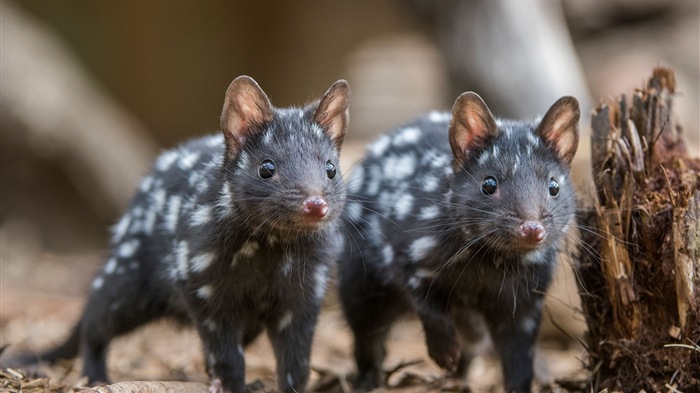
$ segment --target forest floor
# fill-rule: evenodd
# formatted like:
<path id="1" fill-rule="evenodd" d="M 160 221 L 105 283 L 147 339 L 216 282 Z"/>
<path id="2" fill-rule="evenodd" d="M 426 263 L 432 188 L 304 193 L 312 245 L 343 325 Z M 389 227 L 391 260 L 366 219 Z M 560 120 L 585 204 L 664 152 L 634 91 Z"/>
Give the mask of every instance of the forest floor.
<path id="1" fill-rule="evenodd" d="M 34 255 L 32 263 L 13 263 L 3 258 L 0 286 L 0 345 L 7 345 L 6 356 L 18 351 L 44 349 L 62 341 L 79 316 L 92 275 L 100 265 L 101 255 L 91 254 L 70 256 Z M 113 382 L 126 381 L 181 381 L 206 382 L 208 377 L 205 371 L 200 342 L 194 330 L 162 321 L 112 342 L 108 360 L 109 374 Z M 395 326 L 389 339 L 386 369 L 398 368 L 389 378 L 389 387 L 380 392 L 421 392 L 464 391 L 466 386 L 473 392 L 501 392 L 500 367 L 494 357 L 487 354 L 474 360 L 466 385 L 447 379 L 427 355 L 420 324 L 413 319 Z M 329 298 L 318 323 L 312 354 L 310 387 L 317 392 L 347 392 L 347 383 L 354 369 L 351 353 L 352 339 L 335 299 L 334 289 L 330 288 Z M 585 355 L 583 349 L 572 340 L 565 340 L 562 335 L 544 333 L 553 330 L 551 326 L 543 326 L 543 336 L 536 352 L 536 391 L 569 391 L 554 381 L 584 379 L 583 362 Z M 0 390 L 12 391 L 12 378 L 16 384 L 23 382 L 23 391 L 60 392 L 82 391 L 86 383 L 79 375 L 80 359 L 51 367 L 41 366 L 33 371 L 19 370 L 26 378 L 5 369 L 0 374 Z M 264 334 L 245 351 L 247 383 L 260 381 L 264 387 L 261 391 L 272 391 L 275 385 L 274 358 L 266 338 Z M 41 375 L 50 378 L 38 380 Z"/>

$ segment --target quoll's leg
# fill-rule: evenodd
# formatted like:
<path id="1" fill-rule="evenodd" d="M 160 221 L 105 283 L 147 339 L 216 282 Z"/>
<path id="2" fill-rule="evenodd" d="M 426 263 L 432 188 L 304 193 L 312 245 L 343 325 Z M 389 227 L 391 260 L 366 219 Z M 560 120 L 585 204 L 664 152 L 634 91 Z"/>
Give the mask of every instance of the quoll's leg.
<path id="1" fill-rule="evenodd" d="M 305 391 L 309 376 L 309 360 L 314 331 L 319 310 L 319 304 L 311 304 L 304 309 L 296 312 L 289 310 L 285 311 L 268 326 L 267 332 L 275 353 L 277 364 L 278 391 L 285 393 L 299 393 Z"/>
<path id="2" fill-rule="evenodd" d="M 453 373 L 457 370 L 461 350 L 458 340 L 453 317 L 449 310 L 447 298 L 439 295 L 435 291 L 428 293 L 417 289 L 414 293 L 414 298 L 417 303 L 417 313 L 422 324 L 425 334 L 426 343 L 430 357 L 435 361 L 437 365 L 446 370 Z"/>
<path id="3" fill-rule="evenodd" d="M 221 322 L 216 322 L 210 319 L 204 319 L 197 327 L 204 345 L 207 369 L 212 379 L 210 386 L 210 393 L 246 393 L 245 378 L 245 365 L 243 348 L 238 338 L 238 329 L 227 327 Z"/>
<path id="4" fill-rule="evenodd" d="M 373 276 L 371 266 L 367 265 L 367 270 L 361 268 L 357 272 L 349 270 L 343 272 L 344 276 L 341 276 L 341 296 L 345 316 L 354 335 L 354 352 L 358 374 L 354 382 L 354 387 L 357 392 L 369 391 L 383 384 L 383 375 L 382 366 L 386 353 L 384 345 L 392 324 L 403 314 L 410 310 L 407 300 L 401 292 L 389 286 L 382 285 L 383 278 Z"/>
<path id="5" fill-rule="evenodd" d="M 520 306 L 515 316 L 511 313 L 492 313 L 486 315 L 487 325 L 493 341 L 501 360 L 504 378 L 505 392 L 529 393 L 533 376 L 533 360 L 536 337 L 541 315 L 540 307 L 531 307 L 527 310 Z"/>
<path id="6" fill-rule="evenodd" d="M 455 322 L 459 337 L 461 349 L 461 354 L 455 374 L 456 377 L 466 379 L 471 362 L 476 355 L 476 348 L 483 340 L 486 332 L 481 316 L 474 310 L 463 309 L 454 313 Z"/>
<path id="7" fill-rule="evenodd" d="M 156 282 L 148 282 L 149 274 L 139 274 L 139 269 L 128 269 L 124 262 L 114 259 L 107 262 L 102 274 L 93 281 L 92 290 L 84 310 L 80 325 L 80 344 L 83 361 L 83 374 L 88 377 L 89 383 L 108 382 L 106 367 L 106 359 L 109 345 L 112 339 L 127 333 L 154 320 L 168 315 L 168 307 L 166 298 L 162 296 L 163 292 Z"/>

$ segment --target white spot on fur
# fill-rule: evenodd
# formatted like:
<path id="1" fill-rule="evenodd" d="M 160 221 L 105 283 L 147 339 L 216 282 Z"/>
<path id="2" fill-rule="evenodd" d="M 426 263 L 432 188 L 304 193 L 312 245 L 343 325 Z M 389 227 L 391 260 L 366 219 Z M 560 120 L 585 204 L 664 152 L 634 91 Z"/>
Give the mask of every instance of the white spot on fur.
<path id="1" fill-rule="evenodd" d="M 154 230 L 157 217 L 157 211 L 154 206 L 147 211 L 145 216 L 142 222 L 142 229 L 144 233 L 150 235 Z"/>
<path id="2" fill-rule="evenodd" d="M 241 150 L 238 156 L 237 164 L 236 164 L 238 169 L 242 171 L 246 170 L 249 164 L 249 156 L 246 150 Z"/>
<path id="3" fill-rule="evenodd" d="M 107 274 L 112 274 L 115 270 L 117 266 L 117 262 L 116 258 L 110 258 L 106 264 L 104 268 L 104 272 Z"/>
<path id="4" fill-rule="evenodd" d="M 435 277 L 435 272 L 431 270 L 423 268 L 419 268 L 415 273 L 414 276 L 420 279 L 432 278 Z"/>
<path id="5" fill-rule="evenodd" d="M 419 140 L 421 136 L 421 130 L 415 127 L 409 127 L 399 131 L 393 138 L 393 144 L 396 146 L 402 146 L 415 143 Z"/>
<path id="6" fill-rule="evenodd" d="M 528 141 L 532 146 L 537 147 L 539 144 L 539 138 L 537 137 L 533 134 L 529 132 L 528 131 L 527 136 Z"/>
<path id="7" fill-rule="evenodd" d="M 212 296 L 213 292 L 213 287 L 210 285 L 206 285 L 197 289 L 196 293 L 199 298 L 206 300 L 210 298 Z"/>
<path id="8" fill-rule="evenodd" d="M 164 153 L 157 159 L 156 164 L 156 168 L 160 171 L 167 171 L 178 158 L 179 156 L 178 151 L 172 150 Z"/>
<path id="9" fill-rule="evenodd" d="M 212 135 L 208 137 L 207 138 L 206 144 L 211 147 L 218 147 L 223 145 L 224 143 L 224 139 L 223 135 L 219 134 L 215 135 Z"/>
<path id="10" fill-rule="evenodd" d="M 195 171 L 191 171 L 190 175 L 188 177 L 188 185 L 191 187 L 195 187 L 202 183 L 207 172 L 203 170 L 193 170 Z"/>
<path id="11" fill-rule="evenodd" d="M 451 155 L 442 152 L 435 149 L 431 149 L 424 153 L 421 158 L 421 162 L 429 164 L 433 168 L 442 168 L 450 165 L 453 158 Z"/>
<path id="12" fill-rule="evenodd" d="M 293 314 L 291 311 L 287 311 L 280 320 L 278 326 L 278 331 L 280 332 L 287 328 L 291 323 L 293 318 Z"/>
<path id="13" fill-rule="evenodd" d="M 102 276 L 98 277 L 93 281 L 92 286 L 93 289 L 96 290 L 100 289 L 103 285 L 104 284 L 104 280 Z"/>
<path id="14" fill-rule="evenodd" d="M 129 214 L 125 214 L 113 228 L 113 241 L 116 242 L 120 241 L 126 233 L 128 228 L 131 221 L 131 218 Z"/>
<path id="15" fill-rule="evenodd" d="M 139 188 L 142 192 L 146 192 L 149 191 L 153 183 L 153 179 L 154 180 L 152 176 L 146 176 L 142 181 Z"/>
<path id="16" fill-rule="evenodd" d="M 560 186 L 564 186 L 566 183 L 566 177 L 563 175 L 559 177 L 559 184 Z"/>
<path id="17" fill-rule="evenodd" d="M 431 192 L 435 191 L 438 187 L 439 185 L 439 181 L 438 177 L 431 175 L 426 175 L 423 180 L 423 182 L 422 186 L 423 190 L 427 192 Z"/>
<path id="18" fill-rule="evenodd" d="M 117 253 L 119 257 L 124 258 L 128 258 L 134 255 L 140 245 L 140 241 L 137 239 L 133 239 L 123 243 L 118 247 Z"/>
<path id="19" fill-rule="evenodd" d="M 203 225 L 207 223 L 211 220 L 211 212 L 212 208 L 208 205 L 202 205 L 195 210 L 191 217 L 190 222 L 190 226 L 198 226 Z"/>
<path id="20" fill-rule="evenodd" d="M 267 145 L 268 145 L 272 142 L 273 134 L 271 130 L 269 130 L 265 132 L 263 136 L 263 143 Z"/>
<path id="21" fill-rule="evenodd" d="M 438 242 L 436 238 L 432 236 L 424 236 L 413 241 L 409 248 L 409 254 L 412 260 L 415 262 L 422 260 L 426 255 L 428 255 L 437 244 Z"/>
<path id="22" fill-rule="evenodd" d="M 202 324 L 207 330 L 211 332 L 215 332 L 216 331 L 218 327 L 216 323 L 210 318 L 208 318 L 204 320 Z"/>
<path id="23" fill-rule="evenodd" d="M 292 388 L 292 390 L 295 390 L 293 386 L 294 384 L 294 382 L 291 374 L 289 372 L 286 377 L 287 378 L 287 382 L 288 386 Z"/>
<path id="24" fill-rule="evenodd" d="M 500 150 L 498 146 L 493 146 L 492 150 L 492 154 L 494 159 L 497 159 L 500 153 Z"/>
<path id="25" fill-rule="evenodd" d="M 152 208 L 153 208 L 157 211 L 161 211 L 166 203 L 167 195 L 164 189 L 158 189 L 151 194 L 151 200 Z"/>
<path id="26" fill-rule="evenodd" d="M 413 175 L 415 171 L 416 161 L 413 155 L 409 154 L 398 156 L 393 156 L 387 157 L 384 161 L 383 173 L 385 178 L 395 181 L 399 181 L 407 178 Z"/>
<path id="27" fill-rule="evenodd" d="M 444 112 L 432 111 L 428 116 L 430 120 L 431 121 L 435 123 L 449 121 L 451 118 L 451 114 L 447 112 Z"/>
<path id="28" fill-rule="evenodd" d="M 214 261 L 215 255 L 213 252 L 207 252 L 196 256 L 191 259 L 190 268 L 192 272 L 198 273 L 203 271 L 209 267 L 212 263 Z"/>
<path id="29" fill-rule="evenodd" d="M 391 138 L 387 135 L 381 135 L 377 140 L 370 145 L 369 150 L 373 156 L 377 157 L 382 156 L 391 143 Z"/>
<path id="30" fill-rule="evenodd" d="M 420 219 L 425 220 L 430 220 L 435 218 L 439 216 L 440 212 L 440 211 L 439 207 L 435 205 L 430 205 L 432 206 L 426 206 L 422 208 L 418 216 Z"/>
<path id="31" fill-rule="evenodd" d="M 314 290 L 315 291 L 314 295 L 316 299 L 320 301 L 324 297 L 327 285 L 329 268 L 328 265 L 322 264 L 316 267 L 314 279 L 315 283 Z"/>
<path id="32" fill-rule="evenodd" d="M 217 205 L 220 209 L 221 216 L 226 216 L 230 215 L 232 208 L 232 191 L 231 186 L 229 182 L 224 182 L 218 199 Z"/>
<path id="33" fill-rule="evenodd" d="M 548 251 L 546 248 L 536 250 L 523 254 L 523 259 L 526 263 L 535 264 L 542 264 L 548 261 L 544 258 Z"/>
<path id="34" fill-rule="evenodd" d="M 321 128 L 321 127 L 316 124 L 312 124 L 312 125 L 311 129 L 314 135 L 320 138 L 321 138 L 324 136 L 324 132 Z M 300 117 L 304 118 L 303 117 L 303 112 L 301 112 Z"/>
<path id="35" fill-rule="evenodd" d="M 176 278 L 186 279 L 187 275 L 189 251 L 188 241 L 180 241 L 177 246 L 175 253 L 175 260 L 176 264 L 175 268 Z"/>
<path id="36" fill-rule="evenodd" d="M 254 241 L 247 241 L 241 248 L 238 252 L 244 256 L 249 257 L 250 257 L 254 256 L 257 251 L 259 247 L 259 246 L 258 242 Z"/>
<path id="37" fill-rule="evenodd" d="M 394 258 L 394 251 L 392 246 L 390 245 L 386 245 L 382 250 L 383 261 L 385 265 L 389 265 L 393 262 Z"/>
<path id="38" fill-rule="evenodd" d="M 180 207 L 182 202 L 182 198 L 176 195 L 172 195 L 169 200 L 167 213 L 164 219 L 165 228 L 172 233 L 174 233 L 176 229 L 180 213 Z"/>
<path id="39" fill-rule="evenodd" d="M 397 219 L 402 220 L 410 213 L 413 206 L 414 199 L 413 195 L 409 194 L 410 193 L 405 193 L 399 197 L 394 206 Z"/>
<path id="40" fill-rule="evenodd" d="M 421 268 L 416 271 L 412 277 L 408 280 L 407 285 L 413 289 L 417 289 L 420 285 L 421 281 L 425 279 L 432 278 L 436 275 L 434 272 L 430 270 Z"/>
<path id="41" fill-rule="evenodd" d="M 535 331 L 537 327 L 537 323 L 534 317 L 526 317 L 521 323 L 521 327 L 522 331 L 527 332 L 525 333 L 531 334 Z"/>
<path id="42" fill-rule="evenodd" d="M 488 151 L 484 151 L 478 159 L 478 163 L 481 167 L 482 166 L 488 161 L 490 157 L 490 153 Z"/>
<path id="43" fill-rule="evenodd" d="M 187 170 L 191 168 L 195 165 L 198 160 L 200 156 L 200 152 L 194 151 L 186 151 L 182 153 L 178 163 L 179 168 L 183 170 Z"/>

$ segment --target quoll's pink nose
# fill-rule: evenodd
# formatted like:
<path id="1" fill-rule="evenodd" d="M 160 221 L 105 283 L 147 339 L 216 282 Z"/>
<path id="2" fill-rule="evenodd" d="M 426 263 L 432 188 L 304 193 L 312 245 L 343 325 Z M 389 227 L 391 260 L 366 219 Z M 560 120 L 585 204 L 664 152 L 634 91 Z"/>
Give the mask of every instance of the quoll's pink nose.
<path id="1" fill-rule="evenodd" d="M 546 233 L 545 229 L 541 223 L 537 221 L 528 221 L 519 226 L 519 234 L 521 238 L 527 242 L 532 244 L 536 244 L 542 241 L 545 237 Z"/>
<path id="2" fill-rule="evenodd" d="M 319 196 L 312 196 L 306 198 L 303 203 L 302 208 L 303 213 L 310 217 L 319 219 L 324 217 L 328 212 L 329 208 L 327 203 L 325 199 Z"/>

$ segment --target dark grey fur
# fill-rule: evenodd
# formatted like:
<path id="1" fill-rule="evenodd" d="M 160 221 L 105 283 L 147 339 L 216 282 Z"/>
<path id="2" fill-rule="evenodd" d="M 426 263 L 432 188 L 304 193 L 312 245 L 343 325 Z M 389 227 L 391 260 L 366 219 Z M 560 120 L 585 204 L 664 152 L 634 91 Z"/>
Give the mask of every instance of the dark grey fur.
<path id="1" fill-rule="evenodd" d="M 106 354 L 111 340 L 148 322 L 163 317 L 173 317 L 195 325 L 203 342 L 208 370 L 212 378 L 211 392 L 245 392 L 244 348 L 266 328 L 276 356 L 279 389 L 283 392 L 304 392 L 307 385 L 311 342 L 330 267 L 337 257 L 336 225 L 345 201 L 345 192 L 339 169 L 336 176 L 330 176 L 328 163 L 337 166 L 348 118 L 349 89 L 345 81 L 336 82 L 321 100 L 301 109 L 275 109 L 252 78 L 238 77 L 229 87 L 221 120 L 223 134 L 194 140 L 160 155 L 151 174 L 145 177 L 127 212 L 114 228 L 110 258 L 95 279 L 82 317 L 68 341 L 60 347 L 39 356 L 43 360 L 52 361 L 82 354 L 85 374 L 91 382 L 106 381 Z M 261 163 L 269 158 L 275 162 L 275 175 L 266 179 L 259 174 Z M 23 361 L 36 360 L 25 356 Z"/>
<path id="2" fill-rule="evenodd" d="M 541 314 L 544 296 L 575 208 L 574 192 L 569 179 L 569 166 L 578 142 L 578 103 L 567 96 L 554 104 L 542 121 L 530 122 L 495 120 L 481 99 L 475 93 L 465 93 L 456 101 L 452 114 L 434 112 L 379 138 L 369 148 L 366 156 L 351 173 L 348 185 L 348 238 L 340 271 L 340 293 L 344 310 L 355 337 L 354 349 L 358 370 L 355 388 L 360 391 L 370 390 L 383 382 L 381 367 L 385 355 L 384 342 L 393 323 L 407 312 L 414 311 L 422 322 L 429 354 L 438 365 L 461 377 L 465 376 L 473 355 L 470 349 L 486 327 L 501 359 L 506 390 L 510 392 L 529 392 L 532 378 L 533 349 Z M 489 195 L 482 191 L 482 184 L 488 176 L 497 179 L 497 191 Z M 558 195 L 550 195 L 550 179 L 559 183 Z"/>

